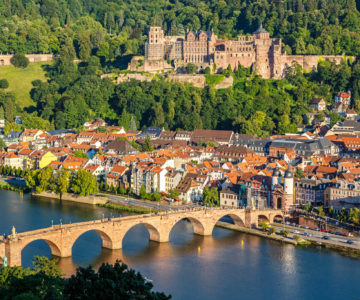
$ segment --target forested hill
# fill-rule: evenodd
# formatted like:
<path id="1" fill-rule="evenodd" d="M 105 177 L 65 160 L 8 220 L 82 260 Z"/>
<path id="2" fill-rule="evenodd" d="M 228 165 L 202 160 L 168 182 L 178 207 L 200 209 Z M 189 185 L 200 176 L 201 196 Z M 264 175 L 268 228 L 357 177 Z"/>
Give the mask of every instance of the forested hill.
<path id="1" fill-rule="evenodd" d="M 58 53 L 62 46 L 73 41 L 78 57 L 85 58 L 90 50 L 107 60 L 128 54 L 142 54 L 147 31 L 150 25 L 161 25 L 167 34 L 181 34 L 187 29 L 212 29 L 220 36 L 231 38 L 240 33 L 251 33 L 262 23 L 272 36 L 283 38 L 285 51 L 289 54 L 337 54 L 358 55 L 360 50 L 360 17 L 359 13 L 360 1 L 350 0 L 216 0 L 209 1 L 191 0 L 116 0 L 112 1 L 102 0 L 1 0 L 0 5 L 0 52 Z"/>

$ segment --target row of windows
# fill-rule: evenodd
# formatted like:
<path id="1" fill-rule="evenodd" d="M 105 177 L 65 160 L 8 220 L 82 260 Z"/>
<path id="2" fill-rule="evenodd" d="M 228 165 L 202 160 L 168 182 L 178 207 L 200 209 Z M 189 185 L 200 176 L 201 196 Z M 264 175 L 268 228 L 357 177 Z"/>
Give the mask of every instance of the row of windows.
<path id="1" fill-rule="evenodd" d="M 199 52 L 203 52 L 207 53 L 207 48 L 184 48 L 184 52 L 193 52 L 197 53 Z"/>
<path id="2" fill-rule="evenodd" d="M 240 55 L 239 53 L 239 56 L 236 52 L 236 54 L 232 54 L 229 56 L 234 57 L 241 57 L 242 55 L 242 57 L 246 56 L 250 57 L 252 55 L 250 53 L 247 55 L 243 53 Z"/>

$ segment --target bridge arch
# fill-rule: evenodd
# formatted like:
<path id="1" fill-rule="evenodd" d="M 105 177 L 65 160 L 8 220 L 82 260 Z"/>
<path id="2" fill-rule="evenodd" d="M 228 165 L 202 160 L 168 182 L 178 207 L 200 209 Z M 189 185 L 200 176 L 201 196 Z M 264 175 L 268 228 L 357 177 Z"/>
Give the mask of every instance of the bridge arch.
<path id="1" fill-rule="evenodd" d="M 20 266 L 22 263 L 22 258 L 23 250 L 28 246 L 33 243 L 39 241 L 44 241 L 49 246 L 51 253 L 52 256 L 62 257 L 62 251 L 61 247 L 52 240 L 47 238 L 33 238 L 35 239 L 28 240 L 21 246 L 20 251 L 19 262 L 16 264 Z"/>
<path id="2" fill-rule="evenodd" d="M 243 218 L 236 214 L 232 213 L 224 213 L 223 215 L 219 215 L 221 216 L 216 218 L 218 218 L 214 223 L 212 227 L 212 234 L 216 226 L 217 222 L 221 221 L 222 222 L 232 223 L 235 225 L 243 227 L 246 227 L 245 223 L 243 219 Z"/>
<path id="3" fill-rule="evenodd" d="M 98 229 L 94 228 L 95 229 L 89 228 L 91 229 L 82 230 L 77 232 L 72 236 L 72 240 L 68 248 L 68 253 L 70 250 L 70 255 L 72 255 L 72 250 L 75 244 L 81 236 L 89 232 L 95 232 L 100 236 L 102 243 L 102 247 L 112 249 L 113 247 L 113 242 L 111 238 L 108 233 L 107 233 L 103 230 Z"/>
<path id="4" fill-rule="evenodd" d="M 284 217 L 283 219 L 283 215 L 279 214 L 274 215 L 271 219 L 271 223 L 283 221 Z"/>
<path id="5" fill-rule="evenodd" d="M 269 217 L 263 214 L 259 214 L 257 218 L 257 225 L 260 225 L 261 222 L 266 222 L 270 223 L 271 219 L 270 221 Z"/>
<path id="6" fill-rule="evenodd" d="M 170 235 L 173 230 L 178 223 L 182 221 L 187 220 L 191 223 L 193 229 L 193 233 L 199 235 L 205 235 L 206 233 L 206 228 L 203 222 L 197 218 L 189 216 L 185 216 L 183 217 L 178 219 L 170 225 L 168 236 L 170 240 Z"/>
<path id="7" fill-rule="evenodd" d="M 159 230 L 156 226 L 148 222 L 142 222 L 134 224 L 133 224 L 127 228 L 124 232 L 124 234 L 121 241 L 122 247 L 123 245 L 123 241 L 126 236 L 134 227 L 143 225 L 147 230 L 149 234 L 149 240 L 158 242 L 167 241 L 168 241 L 168 239 L 164 240 L 164 236 Z"/>

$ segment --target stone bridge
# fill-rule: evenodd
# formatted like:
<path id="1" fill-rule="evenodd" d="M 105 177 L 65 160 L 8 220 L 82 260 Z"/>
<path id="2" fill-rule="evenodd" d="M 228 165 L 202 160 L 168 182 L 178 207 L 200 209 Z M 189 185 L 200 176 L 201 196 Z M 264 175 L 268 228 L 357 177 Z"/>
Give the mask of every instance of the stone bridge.
<path id="1" fill-rule="evenodd" d="M 171 230 L 180 220 L 187 219 L 192 223 L 194 234 L 203 235 L 212 235 L 213 228 L 220 219 L 225 216 L 230 216 L 236 225 L 249 227 L 263 221 L 273 222 L 275 218 L 283 218 L 283 212 L 279 210 L 221 209 L 223 208 L 205 209 L 190 209 L 167 213 L 161 213 L 131 216 L 117 218 L 92 221 L 53 226 L 37 230 L 10 235 L 7 239 L 0 241 L 0 258 L 5 254 L 8 259 L 8 265 L 13 266 L 21 266 L 21 258 L 22 250 L 30 243 L 37 240 L 42 240 L 46 241 L 50 248 L 53 256 L 64 257 L 68 257 L 72 256 L 72 248 L 77 239 L 83 234 L 89 231 L 96 231 L 102 239 L 102 247 L 110 249 L 121 249 L 123 240 L 127 232 L 133 227 L 140 224 L 144 225 L 149 230 L 150 240 L 158 242 L 168 242 Z"/>

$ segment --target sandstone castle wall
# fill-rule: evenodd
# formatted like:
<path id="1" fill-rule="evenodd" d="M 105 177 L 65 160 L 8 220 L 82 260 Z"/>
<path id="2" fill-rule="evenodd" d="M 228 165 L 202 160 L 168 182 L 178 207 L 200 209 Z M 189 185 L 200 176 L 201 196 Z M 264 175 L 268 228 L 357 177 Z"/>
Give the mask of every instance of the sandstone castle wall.
<path id="1" fill-rule="evenodd" d="M 145 47 L 145 60 L 139 71 L 154 72 L 158 70 L 165 70 L 172 67 L 165 62 L 168 60 L 174 60 L 175 66 L 185 65 L 189 63 L 193 63 L 202 69 L 216 65 L 216 73 L 230 66 L 235 69 L 240 65 L 246 67 L 253 66 L 254 70 L 264 78 L 269 78 L 280 79 L 285 77 L 288 69 L 295 62 L 299 64 L 303 69 L 307 70 L 316 69 L 319 59 L 327 59 L 339 64 L 345 56 L 309 55 L 287 55 L 282 53 L 281 46 L 282 41 L 278 38 L 271 38 L 266 30 L 261 25 L 260 28 L 250 36 L 244 36 L 240 35 L 237 40 L 232 40 L 220 39 L 211 31 L 189 31 L 183 36 L 165 36 L 161 27 L 150 27 L 148 42 Z M 140 69 L 131 64 L 128 69 L 135 71 Z"/>

